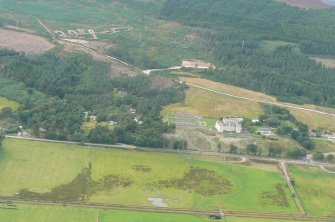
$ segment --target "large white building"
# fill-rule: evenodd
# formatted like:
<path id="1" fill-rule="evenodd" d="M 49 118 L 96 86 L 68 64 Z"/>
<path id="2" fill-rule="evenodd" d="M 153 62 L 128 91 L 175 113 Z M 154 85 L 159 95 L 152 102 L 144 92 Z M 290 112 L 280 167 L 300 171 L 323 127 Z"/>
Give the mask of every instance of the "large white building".
<path id="1" fill-rule="evenodd" d="M 230 118 L 223 118 L 222 120 L 218 120 L 215 125 L 215 129 L 216 128 L 218 132 L 228 132 L 241 133 L 242 131 L 242 126 L 241 124 L 243 120 L 243 118 L 234 118 L 228 117 Z"/>

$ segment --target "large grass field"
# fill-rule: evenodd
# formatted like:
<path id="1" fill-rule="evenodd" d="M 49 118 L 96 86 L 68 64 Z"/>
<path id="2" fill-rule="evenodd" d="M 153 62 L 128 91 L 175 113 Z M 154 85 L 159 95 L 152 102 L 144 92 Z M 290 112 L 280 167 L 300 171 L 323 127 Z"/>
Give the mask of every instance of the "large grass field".
<path id="1" fill-rule="evenodd" d="M 315 215 L 330 215 L 335 216 L 335 174 L 326 173 L 318 168 L 308 167 L 294 166 L 290 166 L 289 169 L 291 174 L 295 180 L 297 192 L 302 201 L 302 202 L 308 213 Z"/>
<path id="2" fill-rule="evenodd" d="M 192 113 L 200 116 L 209 117 L 237 116 L 238 117 L 242 116 L 250 118 L 257 118 L 262 112 L 259 102 L 235 98 L 194 87 L 190 87 L 186 94 L 186 98 L 184 102 L 170 105 L 166 107 L 162 112 L 163 117 L 165 118 L 175 112 L 183 112 Z M 277 102 L 275 98 L 262 93 L 252 91 L 229 85 L 208 80 L 200 78 L 181 77 L 180 79 L 185 82 L 219 91 L 224 93 L 270 102 Z M 305 123 L 312 129 L 324 129 L 335 130 L 335 121 L 334 117 L 312 112 L 291 108 L 287 108 L 297 119 Z M 320 107 L 313 105 L 304 105 L 302 106 L 293 104 L 281 103 L 298 107 L 312 109 L 335 113 L 335 109 Z"/>
<path id="3" fill-rule="evenodd" d="M 47 206 L 28 205 L 18 204 L 18 210 L 12 210 L 0 209 L 0 221 L 3 222 L 78 222 L 100 222 L 97 220 L 99 211 L 95 209 L 75 208 Z"/>
<path id="4" fill-rule="evenodd" d="M 0 195 L 12 195 L 16 193 L 25 197 L 36 197 L 49 200 L 54 198 L 64 200 L 80 200 L 85 199 L 92 202 L 111 203 L 152 206 L 147 198 L 160 198 L 166 204 L 171 207 L 193 208 L 200 209 L 216 209 L 220 208 L 267 212 L 298 212 L 285 183 L 279 171 L 273 170 L 264 170 L 260 168 L 224 163 L 223 159 L 201 156 L 182 154 L 175 154 L 135 151 L 128 151 L 112 149 L 100 149 L 82 148 L 78 146 L 13 139 L 6 139 L 0 155 L 0 177 L 5 179 L 0 181 Z M 28 191 L 22 192 L 22 188 Z M 87 188 L 88 180 L 90 184 Z"/>
<path id="5" fill-rule="evenodd" d="M 19 104 L 18 103 L 7 99 L 3 97 L 0 97 L 0 110 L 1 110 L 6 107 L 8 107 L 15 111 L 19 106 Z"/>
<path id="6" fill-rule="evenodd" d="M 89 159 L 88 150 L 75 146 L 52 143 L 35 142 L 26 140 L 8 139 L 3 142 L 3 149 L 0 149 L 0 195 L 12 195 L 18 192 L 22 189 L 27 189 L 39 192 L 46 192 L 54 187 L 71 182 L 88 164 Z"/>
<path id="7" fill-rule="evenodd" d="M 113 175 L 119 178 L 125 177 L 132 179 L 132 184 L 128 187 L 120 187 L 99 192 L 91 196 L 91 201 L 96 202 L 105 202 L 126 204 L 149 205 L 147 198 L 159 198 L 163 199 L 165 203 L 171 207 L 191 208 L 200 209 L 215 209 L 219 208 L 264 211 L 287 212 L 295 212 L 296 208 L 287 190 L 286 185 L 279 172 L 271 172 L 230 164 L 225 164 L 208 158 L 205 160 L 201 157 L 194 156 L 191 161 L 187 155 L 152 153 L 128 151 L 94 150 L 93 154 L 92 175 L 92 179 L 97 181 L 101 180 L 107 176 Z M 197 171 L 197 169 L 203 169 L 203 171 Z M 160 185 L 157 185 L 157 181 L 160 181 Z"/>
<path id="8" fill-rule="evenodd" d="M 198 216 L 183 214 L 157 213 L 110 210 L 106 211 L 95 209 L 81 208 L 77 208 L 54 206 L 28 205 L 20 204 L 18 206 L 18 210 L 10 210 L 0 209 L 0 221 L 7 222 L 78 222 L 143 222 L 149 222 L 153 221 L 162 222 L 207 222 L 214 221 L 204 216 L 200 217 Z M 286 220 L 278 220 L 264 219 L 246 218 L 228 217 L 222 221 L 231 222 L 289 222 Z"/>

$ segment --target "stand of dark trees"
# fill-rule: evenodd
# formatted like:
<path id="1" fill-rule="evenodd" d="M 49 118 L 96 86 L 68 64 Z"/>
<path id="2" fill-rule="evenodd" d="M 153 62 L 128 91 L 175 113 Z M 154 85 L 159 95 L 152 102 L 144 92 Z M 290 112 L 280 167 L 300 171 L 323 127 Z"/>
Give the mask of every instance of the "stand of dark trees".
<path id="1" fill-rule="evenodd" d="M 331 9 L 319 10 L 304 10 L 281 3 L 267 0 L 211 0 L 207 1 L 197 0 L 166 0 L 161 13 L 162 18 L 179 22 L 186 25 L 203 28 L 203 37 L 207 40 L 209 48 L 218 61 L 225 65 L 225 69 L 207 71 L 202 73 L 207 78 L 274 95 L 283 100 L 298 103 L 312 103 L 327 106 L 335 106 L 335 70 L 325 67 L 311 59 L 303 53 L 310 54 L 335 55 L 335 11 Z M 269 50 L 264 47 L 264 41 L 284 41 L 288 43 L 273 50 Z M 290 43 L 296 43 L 294 47 Z"/>
<path id="2" fill-rule="evenodd" d="M 162 122 L 160 112 L 163 106 L 184 100 L 184 86 L 177 83 L 167 89 L 151 88 L 151 78 L 146 76 L 129 77 L 127 76 L 111 79 L 107 76 L 109 65 L 102 62 L 94 61 L 90 56 L 83 54 L 52 52 L 36 56 L 26 56 L 3 50 L 0 54 L 0 61 L 3 67 L 0 71 L 0 77 L 14 80 L 22 83 L 26 86 L 29 97 L 22 101 L 19 109 L 12 117 L 24 124 L 25 128 L 31 129 L 35 135 L 49 139 L 72 140 L 80 142 L 113 143 L 120 142 L 142 146 L 159 147 L 165 146 L 167 142 L 161 135 L 174 128 Z M 84 115 L 85 111 L 107 116 L 117 122 L 117 126 L 112 129 L 106 126 L 98 126 L 87 135 L 81 128 L 85 120 Z M 140 116 L 142 124 L 134 122 L 134 114 L 128 111 L 136 108 L 136 115 Z M 46 94 L 39 100 L 29 99 L 40 93 Z M 121 97 L 118 91 L 125 91 L 126 95 Z"/>
<path id="3" fill-rule="evenodd" d="M 260 122 L 265 123 L 269 126 L 277 128 L 276 133 L 280 135 L 285 135 L 290 136 L 293 140 L 297 141 L 300 145 L 306 149 L 310 150 L 314 148 L 315 146 L 309 135 L 309 129 L 307 125 L 297 120 L 287 109 L 276 106 L 270 105 L 265 105 L 264 103 L 263 108 L 266 113 L 259 116 Z M 290 124 L 286 123 L 290 122 Z"/>

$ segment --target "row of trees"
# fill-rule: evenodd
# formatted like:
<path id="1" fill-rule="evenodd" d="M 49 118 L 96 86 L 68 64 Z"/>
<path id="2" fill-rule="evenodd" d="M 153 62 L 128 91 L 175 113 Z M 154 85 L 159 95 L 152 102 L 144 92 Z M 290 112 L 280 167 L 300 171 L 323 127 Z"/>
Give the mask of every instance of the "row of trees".
<path id="1" fill-rule="evenodd" d="M 311 103 L 330 106 L 335 106 L 335 90 L 333 86 L 335 82 L 334 69 L 326 68 L 302 53 L 314 54 L 335 55 L 335 23 L 335 14 L 334 10 L 303 10 L 273 1 L 263 0 L 214 0 L 205 2 L 200 0 L 167 0 L 161 12 L 161 17 L 192 26 L 205 28 L 202 32 L 204 39 L 207 39 L 207 45 L 217 59 L 227 66 L 223 69 L 202 72 L 204 76 L 211 79 L 266 93 L 277 96 L 281 100 L 299 103 Z M 282 46 L 277 47 L 267 46 L 267 41 L 279 42 Z"/>
<path id="2" fill-rule="evenodd" d="M 288 158 L 299 159 L 307 156 L 307 151 L 301 148 L 297 147 L 292 149 L 291 149 L 285 153 L 285 156 L 290 157 Z M 245 149 L 246 153 L 249 155 L 256 155 L 260 156 L 263 155 L 263 149 L 259 146 L 255 144 L 248 144 Z M 268 156 L 271 157 L 275 157 L 280 155 L 284 152 L 283 151 L 281 147 L 274 146 L 270 146 L 268 150 Z M 239 148 L 236 145 L 232 144 L 230 144 L 230 148 L 229 153 L 236 154 L 240 153 L 239 152 Z"/>

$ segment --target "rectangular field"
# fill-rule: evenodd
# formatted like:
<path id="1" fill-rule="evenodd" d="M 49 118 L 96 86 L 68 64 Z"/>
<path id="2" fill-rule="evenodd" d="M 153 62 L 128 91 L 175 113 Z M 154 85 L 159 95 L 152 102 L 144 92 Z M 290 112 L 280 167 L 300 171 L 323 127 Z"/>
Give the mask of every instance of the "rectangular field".
<path id="1" fill-rule="evenodd" d="M 13 139 L 7 139 L 4 143 L 4 148 L 0 154 L 0 177 L 5 179 L 0 181 L 0 195 L 11 195 L 16 194 L 22 197 L 35 198 L 50 200 L 85 200 L 93 202 L 123 204 L 131 205 L 156 206 L 162 205 L 172 207 L 203 209 L 219 209 L 217 208 L 266 212 L 280 212 L 295 213 L 297 210 L 284 180 L 278 171 L 270 171 L 247 166 L 224 163 L 223 159 L 184 154 L 173 154 L 165 153 L 93 148 L 69 145 Z"/>
<path id="2" fill-rule="evenodd" d="M 89 158 L 89 150 L 75 146 L 60 144 L 14 139 L 6 139 L 3 143 L 2 149 L 0 149 L 0 195 L 6 196 L 10 196 L 18 192 L 23 189 L 27 189 L 39 192 L 46 192 L 54 187 L 71 182 L 88 164 Z"/>
<path id="3" fill-rule="evenodd" d="M 293 166 L 289 167 L 290 172 L 294 179 L 297 192 L 302 201 L 303 204 L 308 213 L 315 215 L 330 216 L 335 216 L 335 174 L 332 174 L 322 171 L 318 168 L 311 167 Z"/>
<path id="4" fill-rule="evenodd" d="M 95 209 L 77 208 L 73 208 L 53 206 L 29 205 L 19 204 L 17 206 L 17 210 L 0 209 L 0 221 L 3 222 L 97 222 L 98 215 L 99 211 Z"/>

